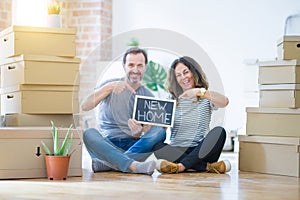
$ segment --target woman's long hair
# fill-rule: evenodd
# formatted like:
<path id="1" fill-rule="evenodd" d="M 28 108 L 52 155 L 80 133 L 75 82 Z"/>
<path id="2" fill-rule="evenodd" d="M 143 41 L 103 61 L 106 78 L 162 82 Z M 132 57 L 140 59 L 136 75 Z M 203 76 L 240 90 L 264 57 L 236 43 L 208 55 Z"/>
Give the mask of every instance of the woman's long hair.
<path id="1" fill-rule="evenodd" d="M 186 56 L 177 59 L 172 63 L 168 74 L 168 78 L 167 87 L 169 92 L 172 96 L 172 99 L 174 99 L 178 100 L 178 98 L 183 92 L 182 88 L 176 80 L 175 69 L 178 63 L 181 63 L 188 67 L 191 72 L 192 72 L 195 82 L 195 87 L 198 88 L 204 87 L 202 88 L 208 89 L 209 84 L 208 83 L 206 76 L 201 67 L 193 58 Z"/>

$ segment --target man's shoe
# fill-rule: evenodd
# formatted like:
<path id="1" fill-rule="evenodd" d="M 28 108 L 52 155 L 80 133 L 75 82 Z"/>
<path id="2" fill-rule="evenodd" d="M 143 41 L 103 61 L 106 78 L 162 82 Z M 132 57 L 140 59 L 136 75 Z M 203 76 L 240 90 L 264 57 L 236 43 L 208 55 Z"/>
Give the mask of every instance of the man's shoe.
<path id="1" fill-rule="evenodd" d="M 206 171 L 210 172 L 220 174 L 227 172 L 229 172 L 231 169 L 231 165 L 229 161 L 227 160 L 223 160 L 225 161 L 221 161 L 212 163 L 208 163 L 208 170 Z"/>
<path id="2" fill-rule="evenodd" d="M 173 174 L 174 173 L 178 173 L 178 165 L 176 163 L 170 162 L 166 160 L 162 159 L 159 159 L 157 162 L 157 170 L 163 173 Z"/>

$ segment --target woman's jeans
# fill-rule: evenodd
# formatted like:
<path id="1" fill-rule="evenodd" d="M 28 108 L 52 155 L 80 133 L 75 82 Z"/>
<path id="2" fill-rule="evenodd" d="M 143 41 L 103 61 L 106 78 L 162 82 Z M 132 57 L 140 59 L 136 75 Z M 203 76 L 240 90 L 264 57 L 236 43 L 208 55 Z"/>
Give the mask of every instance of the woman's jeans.
<path id="1" fill-rule="evenodd" d="M 130 140 L 122 139 L 110 141 L 108 138 L 103 137 L 99 131 L 94 128 L 90 128 L 84 131 L 83 136 L 83 140 L 91 158 L 97 158 L 103 161 L 107 165 L 113 168 L 117 168 L 123 172 L 129 172 L 128 166 L 135 160 L 139 161 L 143 161 L 150 155 L 155 144 L 160 143 L 164 141 L 166 137 L 166 133 L 164 129 L 160 127 L 152 127 L 143 137 L 137 140 Z"/>

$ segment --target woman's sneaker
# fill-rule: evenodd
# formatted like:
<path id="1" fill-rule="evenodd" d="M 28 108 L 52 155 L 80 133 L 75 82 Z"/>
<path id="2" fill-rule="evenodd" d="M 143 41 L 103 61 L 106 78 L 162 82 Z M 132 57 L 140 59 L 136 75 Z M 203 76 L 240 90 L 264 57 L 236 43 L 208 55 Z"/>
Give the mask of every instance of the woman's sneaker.
<path id="1" fill-rule="evenodd" d="M 176 163 L 170 162 L 166 160 L 162 159 L 158 159 L 160 160 L 157 160 L 156 167 L 157 170 L 163 173 L 173 174 L 174 173 L 178 173 L 178 165 Z"/>
<path id="2" fill-rule="evenodd" d="M 225 161 L 221 161 L 212 163 L 208 163 L 208 168 L 207 172 L 210 172 L 220 174 L 227 172 L 229 172 L 231 169 L 231 165 L 229 161 L 227 160 L 223 160 Z"/>

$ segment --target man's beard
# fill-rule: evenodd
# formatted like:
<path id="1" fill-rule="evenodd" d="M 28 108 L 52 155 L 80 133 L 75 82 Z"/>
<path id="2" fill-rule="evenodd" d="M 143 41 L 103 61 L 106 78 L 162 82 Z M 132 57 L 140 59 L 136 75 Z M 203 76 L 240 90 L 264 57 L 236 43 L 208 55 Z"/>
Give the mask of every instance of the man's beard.
<path id="1" fill-rule="evenodd" d="M 140 72 L 134 73 L 136 72 L 130 72 L 127 76 L 128 81 L 133 84 L 140 84 L 140 82 L 142 78 L 141 73 Z M 137 81 L 132 81 L 130 77 L 132 75 L 139 75 L 140 77 L 141 78 Z"/>

